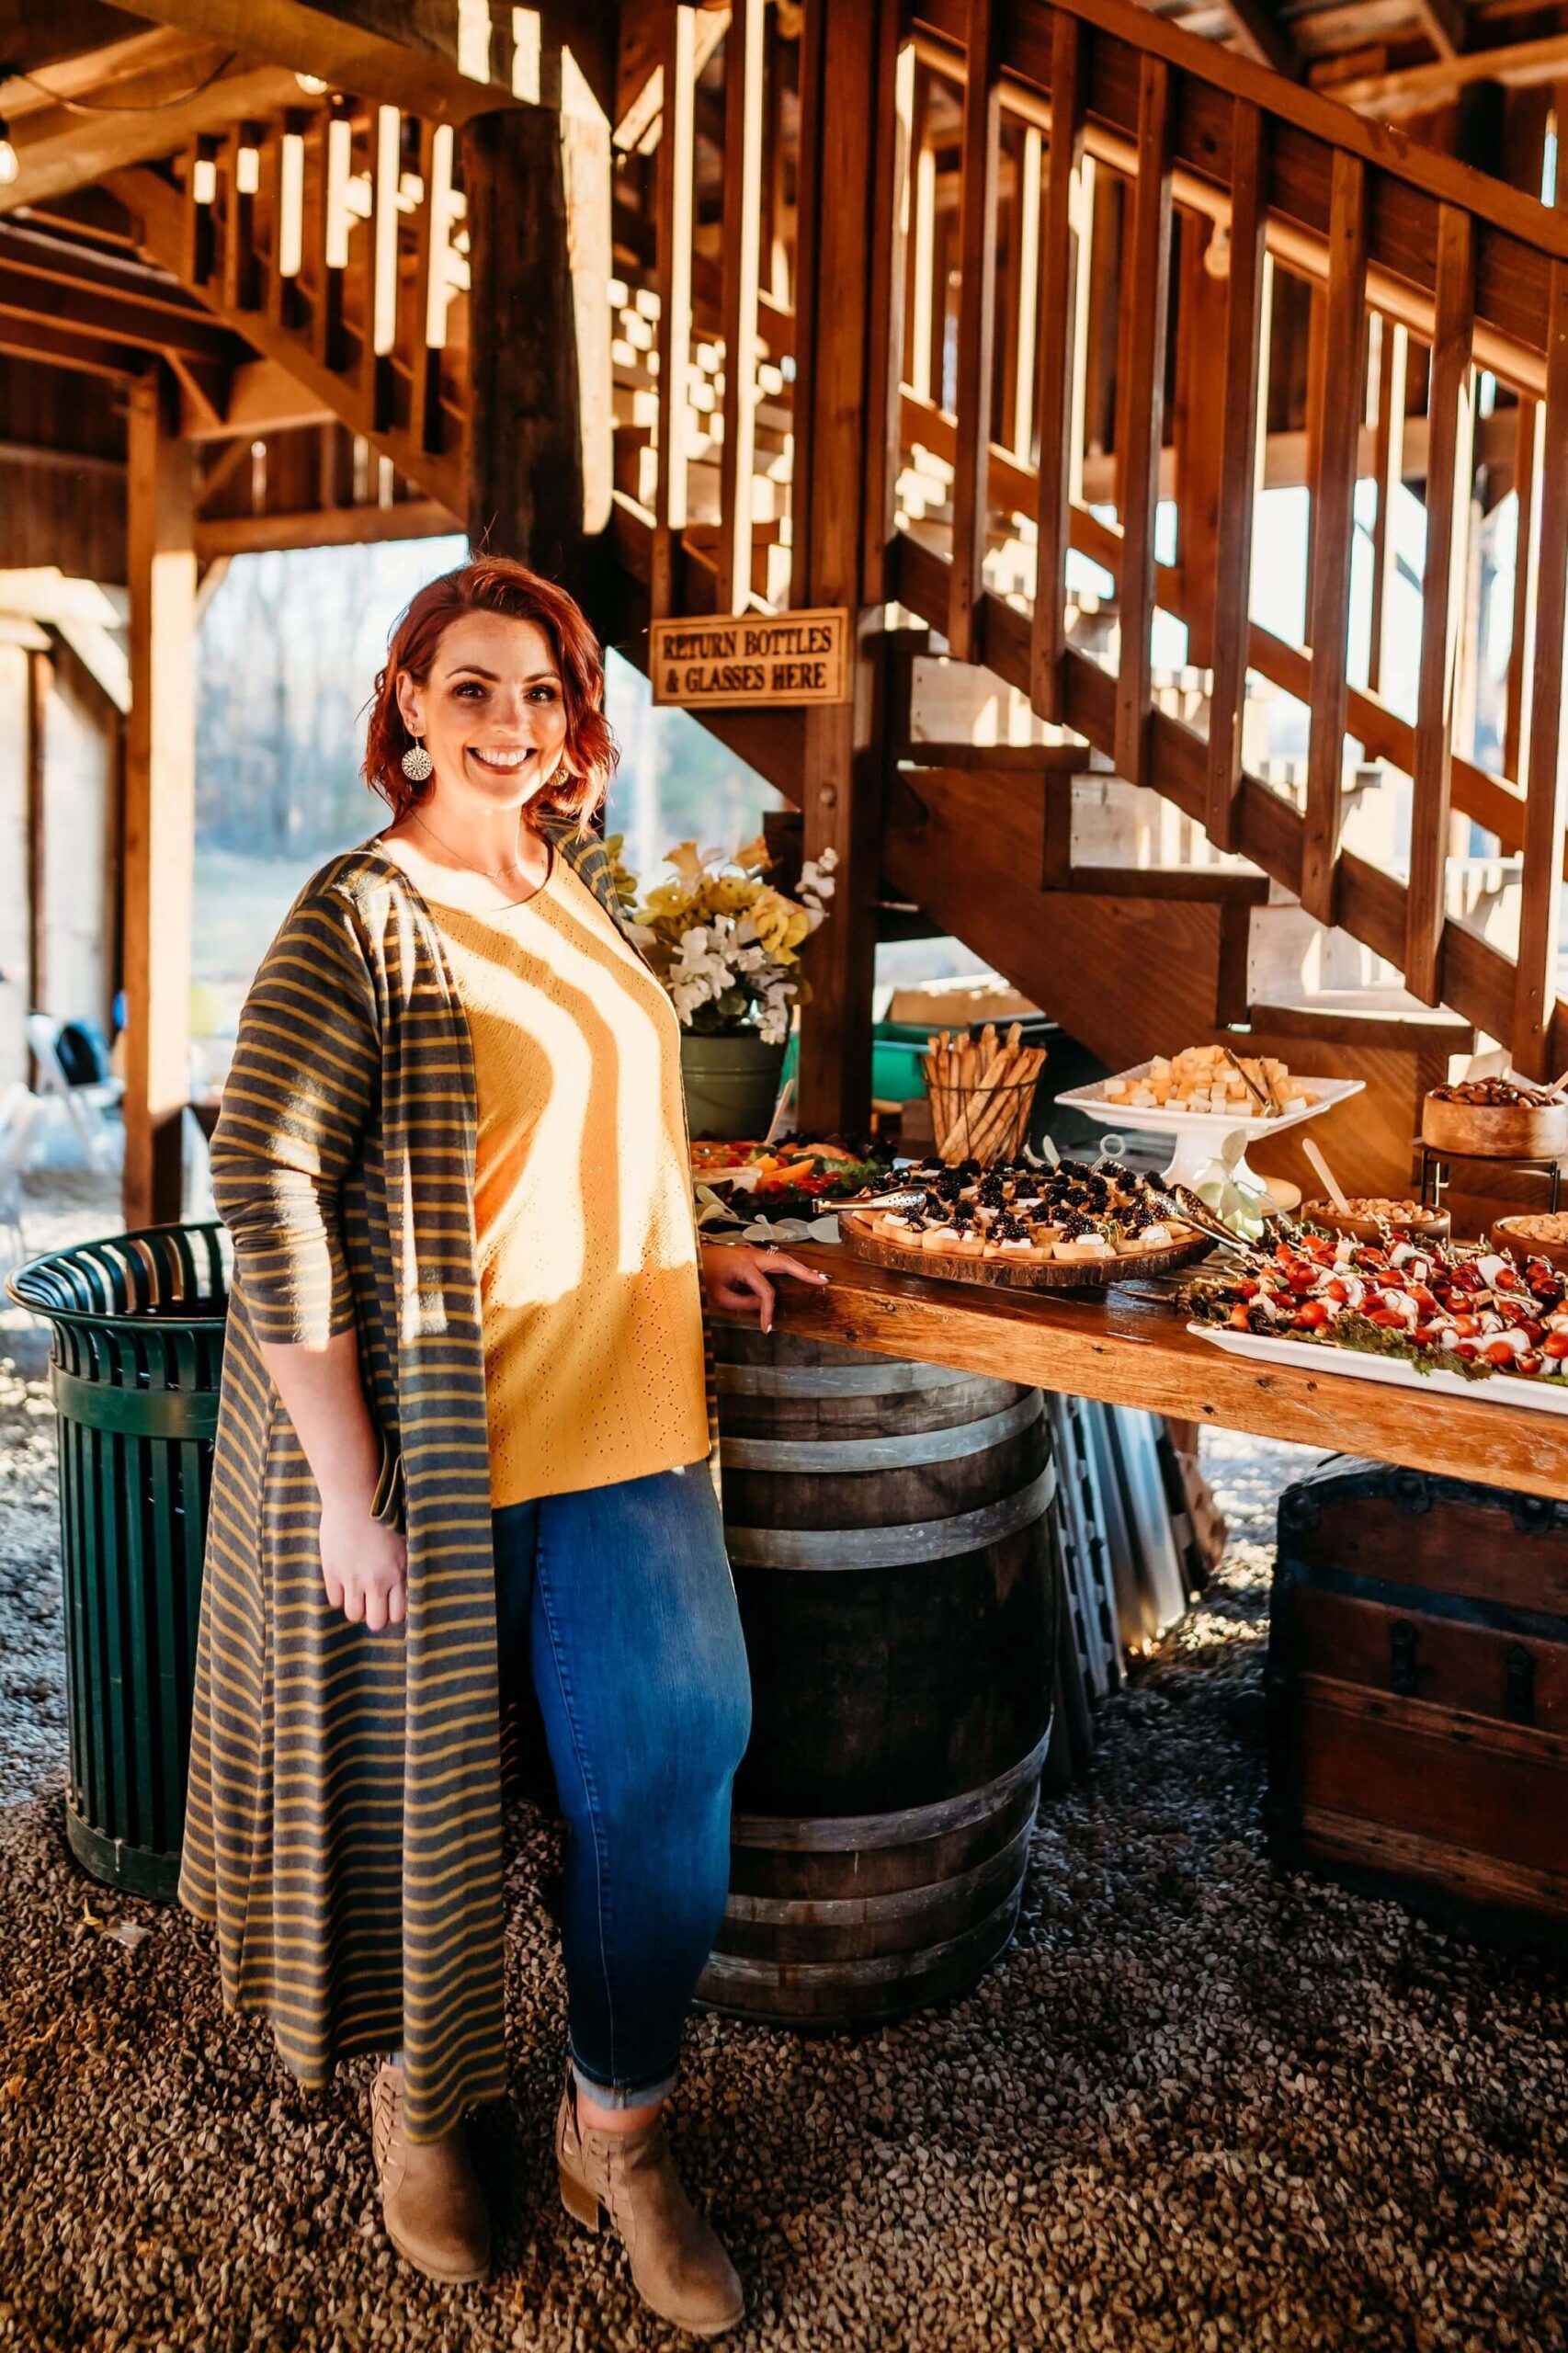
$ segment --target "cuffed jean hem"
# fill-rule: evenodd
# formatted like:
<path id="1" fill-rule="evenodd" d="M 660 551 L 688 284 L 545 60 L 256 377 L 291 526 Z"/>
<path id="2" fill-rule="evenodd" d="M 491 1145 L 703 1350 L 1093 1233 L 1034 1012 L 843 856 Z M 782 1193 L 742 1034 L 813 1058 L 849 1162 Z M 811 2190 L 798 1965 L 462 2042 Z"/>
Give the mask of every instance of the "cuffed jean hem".
<path id="1" fill-rule="evenodd" d="M 673 2070 L 661 2078 L 646 2085 L 617 2086 L 606 2085 L 596 2078 L 573 2052 L 570 2055 L 572 2072 L 581 2088 L 585 2089 L 596 2106 L 612 2111 L 633 2109 L 652 2105 L 668 2097 L 675 2088 L 678 2071 Z"/>

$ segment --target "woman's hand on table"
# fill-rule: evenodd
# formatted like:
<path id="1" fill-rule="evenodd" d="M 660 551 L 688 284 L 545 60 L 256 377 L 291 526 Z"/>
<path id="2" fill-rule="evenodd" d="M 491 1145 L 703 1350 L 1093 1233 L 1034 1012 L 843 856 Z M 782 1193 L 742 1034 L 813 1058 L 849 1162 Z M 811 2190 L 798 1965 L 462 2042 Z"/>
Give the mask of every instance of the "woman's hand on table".
<path id="1" fill-rule="evenodd" d="M 702 1278 L 709 1304 L 716 1309 L 744 1313 L 755 1306 L 759 1311 L 761 1328 L 765 1333 L 772 1329 L 774 1302 L 773 1279 L 780 1275 L 821 1287 L 827 1284 L 827 1276 L 778 1250 L 745 1245 L 703 1244 L 700 1254 Z"/>

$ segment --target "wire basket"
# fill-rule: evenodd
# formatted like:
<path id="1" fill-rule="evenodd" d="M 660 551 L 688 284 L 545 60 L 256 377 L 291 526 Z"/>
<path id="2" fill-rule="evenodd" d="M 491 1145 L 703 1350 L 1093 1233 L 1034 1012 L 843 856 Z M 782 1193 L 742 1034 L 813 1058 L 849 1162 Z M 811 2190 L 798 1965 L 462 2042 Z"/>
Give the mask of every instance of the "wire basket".
<path id="1" fill-rule="evenodd" d="M 938 1155 L 947 1165 L 955 1166 L 971 1158 L 984 1166 L 1018 1157 L 1027 1139 L 1036 1087 L 1033 1076 L 1026 1081 L 967 1088 L 950 1088 L 932 1097 L 932 1115 Z"/>

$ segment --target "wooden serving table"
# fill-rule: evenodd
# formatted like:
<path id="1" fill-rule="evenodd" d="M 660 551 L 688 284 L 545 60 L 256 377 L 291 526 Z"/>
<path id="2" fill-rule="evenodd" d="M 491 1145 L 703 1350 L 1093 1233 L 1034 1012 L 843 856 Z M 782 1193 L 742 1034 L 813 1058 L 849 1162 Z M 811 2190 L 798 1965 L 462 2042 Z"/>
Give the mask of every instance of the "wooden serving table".
<path id="1" fill-rule="evenodd" d="M 1027 1294 L 880 1269 L 831 1245 L 790 1243 L 782 1246 L 831 1278 L 825 1291 L 782 1279 L 776 1287 L 776 1327 L 796 1335 L 996 1377 L 1119 1404 L 1568 1501 L 1568 1417 L 1447 1393 L 1426 1393 L 1283 1364 L 1276 1368 L 1228 1355 L 1187 1331 L 1170 1301 L 1128 1288 L 1093 1295 Z"/>

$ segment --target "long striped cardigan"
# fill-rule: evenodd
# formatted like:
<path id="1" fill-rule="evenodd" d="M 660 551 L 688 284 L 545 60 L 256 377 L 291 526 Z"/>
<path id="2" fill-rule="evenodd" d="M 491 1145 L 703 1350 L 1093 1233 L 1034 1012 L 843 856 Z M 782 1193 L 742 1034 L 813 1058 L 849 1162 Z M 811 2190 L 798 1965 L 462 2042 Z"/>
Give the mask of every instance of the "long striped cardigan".
<path id="1" fill-rule="evenodd" d="M 472 1213 L 477 1097 L 467 1022 L 429 906 L 396 864 L 369 846 L 333 859 L 307 883 L 284 921 L 248 995 L 212 1147 L 213 1191 L 235 1250 L 200 1613 L 179 1901 L 216 1930 L 224 2006 L 269 2016 L 279 2056 L 306 2086 L 322 2088 L 339 2057 L 403 2043 L 409 2137 L 435 2140 L 472 2103 L 505 2091 L 500 1717 L 483 1352 Z M 409 1551 L 405 1625 L 372 1631 L 332 1608 L 321 1579 L 317 1493 L 303 1451 L 266 1370 L 257 1342 L 322 1344 L 357 1331 L 362 1380 L 384 1447 L 381 1517 L 402 1516 Z M 621 920 L 603 846 L 553 823 L 545 829 L 615 920 Z M 710 1349 L 710 1429 L 717 1454 Z"/>

